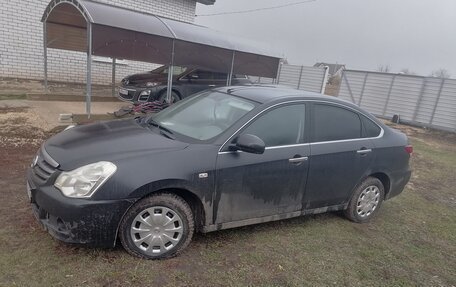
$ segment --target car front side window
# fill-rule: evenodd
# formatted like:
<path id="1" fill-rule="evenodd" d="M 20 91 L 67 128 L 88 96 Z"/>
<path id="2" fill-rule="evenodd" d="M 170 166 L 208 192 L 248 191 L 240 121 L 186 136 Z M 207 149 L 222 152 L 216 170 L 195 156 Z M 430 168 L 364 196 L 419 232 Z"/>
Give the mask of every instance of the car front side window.
<path id="1" fill-rule="evenodd" d="M 185 78 L 193 80 L 212 80 L 213 78 L 213 73 L 208 71 L 200 70 L 194 70 L 185 77 Z"/>
<path id="2" fill-rule="evenodd" d="M 253 121 L 250 125 L 241 132 L 241 134 L 251 134 L 257 136 L 265 142 L 266 147 L 281 146 L 303 143 L 304 139 L 305 115 L 305 104 L 295 104 L 291 105 L 282 106 L 266 112 Z"/>

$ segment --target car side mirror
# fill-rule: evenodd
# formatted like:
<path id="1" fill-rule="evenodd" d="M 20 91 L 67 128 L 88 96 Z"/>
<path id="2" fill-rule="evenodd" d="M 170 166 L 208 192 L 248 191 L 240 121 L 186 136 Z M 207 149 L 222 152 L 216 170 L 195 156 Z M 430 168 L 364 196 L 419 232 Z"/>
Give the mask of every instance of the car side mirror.
<path id="1" fill-rule="evenodd" d="M 263 140 L 258 137 L 254 135 L 248 134 L 243 134 L 237 138 L 236 143 L 230 146 L 231 151 L 232 150 L 238 150 L 243 151 L 249 153 L 259 154 L 263 154 L 265 150 L 265 144 Z"/>

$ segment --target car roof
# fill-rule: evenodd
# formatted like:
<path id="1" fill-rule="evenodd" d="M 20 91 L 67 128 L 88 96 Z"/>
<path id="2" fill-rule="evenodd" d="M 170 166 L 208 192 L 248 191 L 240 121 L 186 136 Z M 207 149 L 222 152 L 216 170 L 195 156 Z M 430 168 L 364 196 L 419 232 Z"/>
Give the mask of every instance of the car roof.
<path id="1" fill-rule="evenodd" d="M 295 89 L 284 86 L 276 85 L 254 85 L 242 86 L 232 86 L 217 88 L 218 91 L 225 93 L 230 94 L 252 100 L 263 104 L 282 100 L 299 99 L 310 100 L 308 99 L 317 100 L 321 100 L 333 102 L 338 103 L 342 103 L 349 106 L 356 107 L 356 106 L 349 102 L 337 98 L 332 96 L 324 95 L 318 93 L 300 90 Z"/>

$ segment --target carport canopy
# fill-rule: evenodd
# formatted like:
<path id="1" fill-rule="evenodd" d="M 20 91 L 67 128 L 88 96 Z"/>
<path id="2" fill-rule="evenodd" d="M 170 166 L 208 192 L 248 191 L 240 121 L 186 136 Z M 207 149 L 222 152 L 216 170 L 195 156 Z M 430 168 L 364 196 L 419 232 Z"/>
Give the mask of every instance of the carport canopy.
<path id="1" fill-rule="evenodd" d="M 167 65 L 171 65 L 168 81 L 168 99 L 170 99 L 172 86 L 172 66 L 196 66 L 220 72 L 225 71 L 228 75 L 227 83 L 229 86 L 233 74 L 243 74 L 262 77 L 276 78 L 281 56 L 277 53 L 264 49 L 264 45 L 247 40 L 220 33 L 203 26 L 169 19 L 150 14 L 88 0 L 52 0 L 48 5 L 42 18 L 44 33 L 44 54 L 45 82 L 47 87 L 47 47 L 51 48 L 83 52 L 87 53 L 87 82 L 86 111 L 90 116 L 91 80 L 91 69 L 92 55 L 121 59 L 140 61 Z"/>

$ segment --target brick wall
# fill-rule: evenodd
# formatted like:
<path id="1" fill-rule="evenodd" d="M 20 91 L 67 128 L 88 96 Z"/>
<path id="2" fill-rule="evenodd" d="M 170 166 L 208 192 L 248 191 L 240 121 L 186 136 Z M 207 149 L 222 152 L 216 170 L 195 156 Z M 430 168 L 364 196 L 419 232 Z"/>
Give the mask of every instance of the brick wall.
<path id="1" fill-rule="evenodd" d="M 41 20 L 42 15 L 49 1 L 45 0 L 0 0 L 0 48 L 0 77 L 8 77 L 34 79 L 43 79 L 43 30 Z M 188 22 L 193 22 L 196 6 L 196 2 L 192 0 L 97 0 L 101 2 L 147 12 L 166 17 Z M 50 80 L 74 82 L 85 82 L 86 66 L 86 55 L 82 53 L 48 49 L 48 75 Z M 126 65 L 117 65 L 116 71 L 117 81 L 129 74 L 150 70 L 156 67 L 154 64 L 128 61 Z M 108 63 L 93 62 L 93 82 L 97 84 L 111 84 L 111 75 L 112 65 Z"/>

